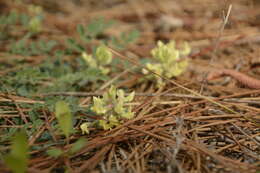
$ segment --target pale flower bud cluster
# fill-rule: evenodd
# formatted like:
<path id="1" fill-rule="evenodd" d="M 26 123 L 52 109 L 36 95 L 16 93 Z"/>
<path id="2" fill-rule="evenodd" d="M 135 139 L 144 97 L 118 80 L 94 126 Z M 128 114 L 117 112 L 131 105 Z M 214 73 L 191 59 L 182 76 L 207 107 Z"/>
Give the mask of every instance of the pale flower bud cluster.
<path id="1" fill-rule="evenodd" d="M 125 96 L 125 92 L 121 89 L 117 90 L 114 86 L 110 86 L 112 87 L 105 93 L 104 93 L 102 97 L 93 97 L 93 106 L 91 107 L 91 111 L 102 117 L 102 120 L 97 120 L 95 123 L 100 127 L 105 130 L 111 129 L 121 124 L 121 120 L 124 119 L 129 119 L 133 118 L 134 114 L 132 111 L 130 106 L 126 106 L 126 103 L 133 101 L 135 94 L 135 92 L 130 93 L 128 96 Z M 84 123 L 81 125 L 81 129 L 83 133 L 88 133 L 88 126 L 92 124 L 88 123 Z"/>
<path id="2" fill-rule="evenodd" d="M 93 68 L 97 68 L 104 74 L 108 74 L 110 72 L 109 68 L 104 67 L 112 62 L 112 54 L 106 46 L 102 45 L 97 48 L 94 56 L 90 54 L 85 53 L 87 52 L 82 52 L 82 57 L 88 65 L 89 67 Z"/>
<path id="3" fill-rule="evenodd" d="M 188 59 L 184 57 L 188 55 L 189 55 L 191 51 L 191 49 L 187 42 L 184 42 L 182 46 L 184 48 L 180 49 L 177 49 L 174 41 L 172 41 L 166 44 L 158 40 L 157 47 L 152 50 L 151 53 L 153 57 L 154 61 L 155 62 L 149 63 L 145 65 L 148 70 L 146 70 L 147 69 L 142 69 L 143 74 L 148 74 L 147 78 L 151 80 L 155 79 L 156 81 L 157 87 L 163 86 L 164 84 L 162 78 L 154 74 L 149 74 L 148 69 L 149 70 L 159 75 L 166 76 L 164 77 L 170 78 L 178 76 L 183 73 L 188 65 Z"/>

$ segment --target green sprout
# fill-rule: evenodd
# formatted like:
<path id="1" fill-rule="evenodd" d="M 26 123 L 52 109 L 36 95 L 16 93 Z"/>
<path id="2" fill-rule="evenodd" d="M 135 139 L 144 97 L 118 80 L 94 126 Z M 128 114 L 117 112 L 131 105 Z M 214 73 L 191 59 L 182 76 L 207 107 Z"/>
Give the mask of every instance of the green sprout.
<path id="1" fill-rule="evenodd" d="M 164 44 L 163 42 L 159 41 L 158 40 L 157 47 L 152 50 L 151 53 L 155 61 L 152 63 L 148 63 L 146 64 L 146 68 L 156 73 L 157 74 L 170 78 L 178 76 L 183 73 L 186 69 L 188 65 L 188 59 L 184 57 L 187 56 L 191 51 L 191 49 L 187 42 L 184 42 L 183 47 L 182 49 L 177 49 L 174 41 L 169 42 L 168 44 Z M 153 74 L 147 75 L 147 79 L 152 80 L 156 80 L 157 84 L 157 88 L 162 86 L 166 84 L 161 80 L 163 79 L 158 76 Z M 148 70 L 144 69 L 142 70 L 143 74 L 149 74 Z"/>
<path id="2" fill-rule="evenodd" d="M 25 132 L 24 130 L 19 132 L 13 137 L 12 142 L 11 149 L 10 153 L 5 156 L 4 155 L 4 160 L 7 166 L 15 173 L 25 173 L 27 169 L 28 165 L 29 153 L 29 147 L 27 137 Z"/>
<path id="3" fill-rule="evenodd" d="M 73 119 L 71 111 L 69 106 L 66 102 L 62 101 L 58 101 L 55 105 L 55 115 L 58 121 L 58 124 L 60 129 L 66 137 L 68 143 L 69 137 L 73 131 Z M 56 158 L 61 157 L 68 157 L 74 154 L 78 151 L 85 145 L 86 141 L 85 139 L 81 138 L 74 142 L 69 149 L 64 151 L 64 148 L 62 149 L 55 147 L 53 147 L 47 150 L 47 154 L 52 157 Z"/>
<path id="4" fill-rule="evenodd" d="M 131 102 L 134 98 L 135 92 L 130 93 L 128 96 L 125 96 L 125 92 L 121 89 L 117 90 L 114 86 L 110 86 L 112 87 L 107 92 L 103 94 L 102 98 L 97 97 L 93 97 L 93 105 L 90 109 L 98 115 L 102 116 L 102 120 L 97 120 L 95 123 L 100 127 L 105 130 L 111 129 L 121 124 L 122 123 L 122 119 L 129 119 L 133 118 L 134 114 L 135 113 L 131 111 L 131 107 L 130 106 L 126 107 L 126 103 L 127 103 Z M 91 124 L 83 123 L 81 126 L 82 133 L 89 133 L 88 128 L 88 126 Z"/>
<path id="5" fill-rule="evenodd" d="M 54 158 L 63 157 L 69 157 L 71 156 L 80 150 L 87 142 L 87 140 L 83 138 L 81 138 L 76 141 L 77 142 L 72 143 L 71 147 L 67 150 L 61 149 L 62 148 L 53 147 L 47 150 L 46 153 L 50 156 Z"/>
<path id="6" fill-rule="evenodd" d="M 108 68 L 104 67 L 112 62 L 112 54 L 105 45 L 100 45 L 96 50 L 94 58 L 92 55 L 85 53 L 87 52 L 82 52 L 82 57 L 88 65 L 88 66 L 93 68 L 97 68 L 104 74 L 108 74 L 110 70 Z"/>
<path id="7" fill-rule="evenodd" d="M 70 134 L 72 133 L 73 129 L 72 121 L 72 116 L 71 111 L 68 104 L 66 102 L 62 101 L 58 101 L 55 106 L 55 115 L 58 121 L 59 126 L 61 130 L 68 140 Z"/>

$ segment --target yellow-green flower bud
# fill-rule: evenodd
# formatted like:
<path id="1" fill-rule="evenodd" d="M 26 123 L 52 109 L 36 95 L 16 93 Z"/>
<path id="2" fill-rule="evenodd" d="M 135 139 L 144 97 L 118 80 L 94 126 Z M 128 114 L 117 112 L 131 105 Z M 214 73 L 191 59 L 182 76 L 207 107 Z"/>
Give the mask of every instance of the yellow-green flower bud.
<path id="1" fill-rule="evenodd" d="M 89 134 L 89 128 L 88 130 L 89 123 L 86 122 L 80 125 L 81 132 L 82 130 L 82 134 Z"/>
<path id="2" fill-rule="evenodd" d="M 112 54 L 106 46 L 102 45 L 103 46 L 99 46 L 96 51 L 96 57 L 98 61 L 99 64 L 102 65 L 106 65 L 111 63 L 112 59 Z"/>

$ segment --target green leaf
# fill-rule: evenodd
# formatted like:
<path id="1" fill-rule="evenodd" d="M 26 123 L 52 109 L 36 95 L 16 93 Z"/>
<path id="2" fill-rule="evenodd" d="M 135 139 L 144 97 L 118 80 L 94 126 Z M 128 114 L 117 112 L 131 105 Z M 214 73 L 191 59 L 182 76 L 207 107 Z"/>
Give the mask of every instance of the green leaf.
<path id="1" fill-rule="evenodd" d="M 27 168 L 27 162 L 25 165 L 24 161 L 16 157 L 11 155 L 8 155 L 4 157 L 5 162 L 8 167 L 13 171 L 11 172 L 18 173 L 25 173 Z"/>
<path id="2" fill-rule="evenodd" d="M 136 41 L 140 35 L 140 32 L 137 30 L 133 30 L 129 32 L 122 32 L 120 35 L 120 37 L 111 37 L 111 41 L 112 45 L 116 47 L 118 49 L 123 49 L 127 46 L 129 46 L 127 45 Z"/>
<path id="3" fill-rule="evenodd" d="M 78 140 L 74 143 L 73 143 L 71 148 L 69 152 L 71 154 L 73 154 L 80 150 L 81 148 L 85 146 L 86 142 L 86 139 L 82 138 L 81 138 Z"/>
<path id="4" fill-rule="evenodd" d="M 17 133 L 14 138 L 12 142 L 11 150 L 11 154 L 14 156 L 18 157 L 24 160 L 26 160 L 28 157 L 28 146 L 27 137 L 25 131 L 21 131 Z"/>
<path id="5" fill-rule="evenodd" d="M 82 24 L 78 24 L 77 27 L 77 31 L 81 37 L 84 37 L 85 35 L 85 30 L 83 25 Z"/>
<path id="6" fill-rule="evenodd" d="M 28 159 L 29 157 L 28 152 L 29 148 L 25 131 L 19 131 L 21 132 L 17 132 L 17 133 L 12 140 L 11 150 L 10 154 L 6 155 L 4 158 L 4 160 L 8 167 L 15 173 L 22 173 L 26 172 L 28 164 Z"/>
<path id="7" fill-rule="evenodd" d="M 77 31 L 80 37 L 80 39 L 86 43 L 87 43 L 92 39 L 88 36 L 87 36 L 84 26 L 82 24 L 78 24 L 77 27 Z"/>
<path id="8" fill-rule="evenodd" d="M 101 33 L 112 25 L 113 25 L 114 21 L 110 20 L 111 21 L 105 21 L 104 18 L 98 18 L 93 20 L 88 24 L 87 29 L 88 32 L 91 37 L 95 37 L 99 34 L 101 34 Z"/>
<path id="9" fill-rule="evenodd" d="M 27 26 L 30 20 L 30 16 L 29 16 L 26 14 L 20 14 L 20 21 L 23 26 Z"/>
<path id="10" fill-rule="evenodd" d="M 52 148 L 52 149 L 47 150 L 47 154 L 52 157 L 56 158 L 62 155 L 63 153 L 64 152 L 60 149 L 56 148 Z"/>
<path id="11" fill-rule="evenodd" d="M 58 101 L 56 104 L 55 109 L 55 113 L 56 117 L 58 120 L 59 126 L 63 133 L 66 137 L 67 138 L 68 138 L 73 129 L 72 122 L 72 117 L 70 109 L 67 103 L 63 101 Z"/>
<path id="12" fill-rule="evenodd" d="M 67 45 L 68 43 L 69 48 L 75 51 L 80 53 L 85 51 L 85 48 L 79 44 L 73 39 L 72 38 L 68 38 L 66 41 Z"/>
<path id="13" fill-rule="evenodd" d="M 140 35 L 140 32 L 137 30 L 133 30 L 127 33 L 122 33 L 121 37 L 123 37 L 120 39 L 123 39 L 126 45 L 127 44 L 132 43 L 137 40 Z"/>
<path id="14" fill-rule="evenodd" d="M 47 42 L 40 40 L 36 43 L 39 43 L 37 45 L 41 52 L 45 53 L 49 53 L 52 49 L 53 47 L 57 45 L 57 42 L 53 40 L 51 40 Z"/>

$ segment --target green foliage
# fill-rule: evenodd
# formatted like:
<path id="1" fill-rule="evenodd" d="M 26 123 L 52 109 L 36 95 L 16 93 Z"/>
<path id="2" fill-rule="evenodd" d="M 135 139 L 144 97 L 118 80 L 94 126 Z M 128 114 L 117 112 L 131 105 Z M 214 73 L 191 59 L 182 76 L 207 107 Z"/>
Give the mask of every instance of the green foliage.
<path id="1" fill-rule="evenodd" d="M 44 100 L 43 98 L 44 104 L 38 104 L 40 105 L 35 104 L 34 107 L 30 107 L 34 110 L 38 110 L 42 108 L 48 108 L 49 111 L 54 112 L 55 112 L 55 109 L 56 103 L 60 101 L 61 100 L 67 103 L 67 104 L 71 106 L 69 107 L 72 114 L 76 113 L 76 112 L 84 110 L 84 109 L 78 106 L 79 104 L 79 98 L 75 97 L 56 96 L 51 96 L 49 97 L 45 97 Z"/>
<path id="2" fill-rule="evenodd" d="M 88 43 L 96 39 L 98 39 L 98 36 L 104 34 L 105 30 L 113 26 L 115 22 L 116 21 L 109 20 L 107 21 L 103 18 L 96 18 L 98 19 L 93 19 L 87 26 L 83 26 L 82 24 L 77 25 L 77 32 L 79 35 L 80 40 L 84 43 Z M 118 49 L 123 49 L 129 44 L 134 42 L 139 38 L 140 32 L 137 30 L 133 30 L 129 32 L 122 32 L 119 37 L 109 36 L 102 38 L 101 42 L 108 44 L 110 43 L 111 40 L 111 44 L 117 48 Z M 74 39 L 69 37 L 66 41 L 67 44 L 69 49 L 78 52 L 78 53 L 85 52 L 85 49 L 83 45 Z"/>
<path id="3" fill-rule="evenodd" d="M 9 49 L 10 53 L 15 54 L 17 54 L 27 56 L 40 55 L 49 54 L 53 48 L 53 47 L 57 45 L 57 42 L 53 40 L 49 41 L 45 41 L 41 40 L 37 41 L 33 41 L 29 42 L 28 39 L 29 39 L 31 35 L 29 34 L 27 34 L 20 40 L 11 44 L 9 47 Z"/>
<path id="4" fill-rule="evenodd" d="M 69 149 L 68 153 L 71 155 L 77 152 L 84 147 L 87 141 L 85 140 L 87 139 L 82 138 L 78 139 L 75 143 L 73 143 L 71 148 Z"/>
<path id="5" fill-rule="evenodd" d="M 0 40 L 10 39 L 11 35 L 12 37 L 12 32 L 17 30 L 17 28 L 21 27 L 27 30 L 31 34 L 35 34 L 40 32 L 41 30 L 42 32 L 42 27 L 43 15 L 41 7 L 32 5 L 29 5 L 27 10 L 29 14 L 21 13 L 19 13 L 14 10 L 9 13 L 10 14 L 2 15 L 0 17 L 0 24 L 1 22 L 0 29 Z"/>
<path id="6" fill-rule="evenodd" d="M 67 140 L 69 136 L 72 132 L 73 128 L 72 115 L 69 107 L 67 103 L 63 101 L 60 101 L 56 103 L 55 108 L 55 115 L 58 121 L 59 126 L 63 133 L 66 136 Z"/>
<path id="7" fill-rule="evenodd" d="M 52 157 L 56 158 L 60 157 L 63 153 L 64 152 L 60 149 L 56 148 L 52 148 L 52 149 L 47 150 L 47 154 Z"/>
<path id="8" fill-rule="evenodd" d="M 1 133 L 6 135 L 2 135 L 0 139 L 0 142 L 3 142 L 8 140 L 13 136 L 14 136 L 18 129 L 16 128 L 9 128 L 11 129 L 5 128 L 6 129 L 2 129 Z"/>
<path id="9" fill-rule="evenodd" d="M 80 44 L 76 42 L 77 41 L 71 38 L 68 38 L 66 41 L 67 44 L 69 49 L 77 52 L 80 53 L 83 51 L 85 51 L 85 48 Z"/>
<path id="10" fill-rule="evenodd" d="M 14 136 L 12 140 L 11 151 L 9 155 L 4 156 L 4 160 L 7 166 L 15 173 L 25 173 L 28 165 L 28 157 L 29 159 L 28 151 L 29 149 L 26 134 L 24 131 L 19 131 L 21 132 L 17 132 L 15 136 Z"/>
<path id="11" fill-rule="evenodd" d="M 8 38 L 9 36 L 10 28 L 17 23 L 18 18 L 19 18 L 17 13 L 14 11 L 13 11 L 7 15 L 1 15 L 0 18 L 0 40 L 3 40 Z"/>
<path id="12" fill-rule="evenodd" d="M 96 37 L 114 24 L 114 21 L 111 20 L 107 21 L 103 18 L 102 17 L 95 19 L 90 22 L 87 26 L 86 29 L 86 33 L 84 34 L 88 34 L 90 37 L 94 38 Z"/>
<path id="13" fill-rule="evenodd" d="M 96 50 L 95 54 L 95 58 L 91 55 L 89 55 L 84 52 L 82 53 L 82 57 L 88 65 L 88 66 L 92 68 L 96 68 L 100 70 L 103 74 L 105 74 L 109 73 L 109 69 L 103 66 L 110 64 L 112 60 L 112 54 L 108 49 L 108 48 L 103 45 L 100 45 Z"/>
<path id="14" fill-rule="evenodd" d="M 133 30 L 129 32 L 122 32 L 119 37 L 120 38 L 112 37 L 111 40 L 113 45 L 118 49 L 123 49 L 128 45 L 131 43 L 135 42 L 139 37 L 140 36 L 140 32 L 137 30 Z"/>
<path id="15" fill-rule="evenodd" d="M 55 91 L 71 91 L 79 89 L 77 87 L 77 86 L 80 87 L 85 85 L 90 82 L 94 82 L 100 80 L 104 81 L 108 79 L 99 69 L 91 68 L 87 68 L 87 69 L 77 72 L 65 74 L 57 79 L 54 83 L 53 85 L 52 83 L 53 88 L 50 88 L 50 90 Z"/>
<path id="16" fill-rule="evenodd" d="M 58 148 L 52 148 L 48 150 L 47 149 L 47 154 L 52 157 L 57 158 L 62 156 L 64 157 L 68 157 L 74 154 L 84 147 L 86 143 L 86 139 L 82 138 L 79 139 L 75 142 L 73 143 L 71 147 L 68 151 L 64 151 Z"/>
<path id="17" fill-rule="evenodd" d="M 0 91 L 3 91 L 7 89 L 11 92 L 15 92 L 23 96 L 30 96 L 39 93 L 60 91 L 58 92 L 67 91 L 77 91 L 88 84 L 90 89 L 95 88 L 98 82 L 107 80 L 108 78 L 100 69 L 88 67 L 82 58 L 80 56 L 77 60 L 76 63 L 72 64 L 69 62 L 61 60 L 64 55 L 65 57 L 65 53 L 60 51 L 56 51 L 55 56 L 51 58 L 46 58 L 44 62 L 38 66 L 22 68 L 19 71 L 7 73 L 8 78 L 0 78 L 0 82 L 4 84 L 4 87 L 0 87 Z"/>
<path id="18" fill-rule="evenodd" d="M 112 70 L 108 66 L 113 62 L 112 54 L 105 45 L 111 43 L 114 38 L 116 44 L 122 48 L 135 40 L 139 34 L 138 30 L 121 34 L 119 38 L 110 37 L 103 33 L 108 28 L 112 26 L 113 21 L 106 21 L 103 19 L 93 20 L 88 26 L 78 25 L 77 30 L 80 39 L 79 41 L 73 38 L 67 40 L 68 49 L 52 50 L 59 43 L 53 40 L 45 40 L 40 36 L 34 36 L 42 31 L 43 12 L 40 8 L 33 6 L 29 6 L 28 10 L 28 14 L 24 14 L 13 12 L 4 16 L 0 16 L 0 32 L 0 40 L 5 39 L 9 39 L 5 47 L 8 50 L 2 58 L 13 56 L 2 64 L 0 68 L 5 70 L 7 66 L 15 69 L 5 73 L 7 77 L 0 79 L 1 87 L 0 92 L 22 95 L 27 97 L 33 97 L 34 101 L 38 99 L 39 94 L 51 92 L 81 91 L 92 90 L 96 88 L 100 81 L 105 81 L 109 79 L 107 75 Z M 56 120 L 52 121 L 51 126 L 55 129 L 59 128 L 64 135 L 68 138 L 73 132 L 73 123 L 76 123 L 71 116 L 76 112 L 83 110 L 78 105 L 78 98 L 74 97 L 49 96 L 39 98 L 45 103 L 37 103 L 33 104 L 23 103 L 18 103 L 20 107 L 29 110 L 27 119 L 29 122 L 25 124 L 21 117 L 9 118 L 16 125 L 23 125 L 28 135 L 35 135 L 38 129 L 44 123 L 42 111 L 55 111 Z M 82 131 L 86 134 L 88 133 L 88 127 L 98 124 L 102 129 L 110 129 L 121 124 L 124 118 L 129 119 L 135 114 L 131 111 L 131 107 L 126 107 L 125 103 L 132 101 L 134 93 L 130 96 L 125 96 L 122 90 L 117 91 L 111 88 L 108 95 L 103 97 L 104 103 L 109 104 L 108 100 L 113 98 L 113 105 L 105 105 L 106 115 L 102 115 L 105 119 L 91 123 L 84 123 L 81 127 Z M 80 150 L 85 144 L 86 140 L 80 139 L 75 142 L 68 151 L 65 152 L 59 148 L 52 148 L 47 152 L 49 156 L 58 157 L 66 157 Z M 44 149 L 60 143 L 64 144 L 64 140 L 54 144 L 52 140 L 52 136 L 49 131 L 45 131 L 37 138 L 37 145 L 33 145 L 33 150 Z M 95 51 L 90 55 L 86 54 L 85 44 L 97 39 L 104 43 L 103 45 L 91 48 Z M 0 142 L 6 142 L 8 138 L 17 132 L 18 128 L 7 128 L 2 131 L 7 134 L 1 137 Z M 35 65 L 30 63 L 32 58 L 42 58 L 42 63 Z M 6 157 L 6 162 L 13 163 L 13 160 L 17 160 L 12 153 Z M 25 166 L 23 161 L 18 163 L 16 168 Z M 82 55 L 72 60 L 67 56 Z M 14 103 L 2 103 L 8 107 L 12 107 Z M 0 123 L 6 123 L 6 120 L 0 120 Z M 94 104 L 93 110 L 99 106 Z M 44 146 L 38 143 L 44 141 Z"/>
<path id="19" fill-rule="evenodd" d="M 13 11 L 11 12 L 7 15 L 1 15 L 0 18 L 1 26 L 0 28 L 3 29 L 5 29 L 3 28 L 7 25 L 15 24 L 17 22 L 18 16 L 17 12 Z"/>
<path id="20" fill-rule="evenodd" d="M 38 81 L 42 80 L 47 77 L 41 73 L 39 68 L 37 67 L 33 67 L 29 68 L 26 68 L 22 69 L 18 72 L 10 74 L 8 77 L 9 78 L 4 78 L 0 79 L 0 81 L 4 83 L 5 88 L 1 88 L 3 89 L 7 88 L 10 91 L 18 93 L 19 95 L 26 96 L 30 94 L 28 93 L 34 93 L 36 89 L 37 83 Z"/>
<path id="21" fill-rule="evenodd" d="M 103 18 L 99 18 L 91 21 L 86 27 L 81 24 L 77 25 L 77 32 L 79 35 L 80 40 L 84 42 L 84 43 L 88 43 L 93 40 L 97 38 L 97 36 L 103 33 L 103 32 L 114 24 L 114 21 L 111 20 L 107 21 Z M 85 52 L 85 50 L 84 46 L 72 38 L 68 38 L 66 41 L 67 44 L 69 49 L 75 51 L 79 53 Z"/>
<path id="22" fill-rule="evenodd" d="M 118 90 L 114 87 L 112 85 L 108 92 L 104 93 L 102 98 L 97 97 L 93 97 L 93 105 L 90 109 L 98 115 L 102 116 L 103 120 L 99 120 L 93 123 L 97 123 L 99 127 L 103 128 L 104 130 L 111 129 L 116 126 L 120 125 L 122 119 L 129 119 L 133 118 L 134 114 L 131 110 L 131 107 L 126 108 L 125 104 L 132 101 L 134 98 L 135 93 L 133 91 L 130 95 L 126 96 L 125 95 L 124 91 L 120 89 Z M 88 133 L 88 125 L 90 124 L 84 123 L 81 126 L 82 133 Z"/>
<path id="23" fill-rule="evenodd" d="M 177 49 L 174 41 L 169 42 L 171 43 L 165 44 L 158 40 L 157 47 L 152 50 L 151 53 L 153 57 L 154 61 L 153 63 L 148 62 L 147 64 L 146 62 L 146 68 L 160 75 L 165 76 L 168 78 L 170 78 L 178 76 L 185 71 L 187 66 L 188 66 L 188 59 L 184 57 L 186 56 L 190 53 L 191 49 L 186 41 L 183 45 L 183 49 Z M 162 79 L 162 78 L 156 75 L 152 74 L 148 75 L 147 75 L 147 79 L 154 80 L 157 82 L 157 87 L 163 86 L 165 84 Z M 148 74 L 149 72 L 145 69 L 143 69 L 143 74 Z"/>

